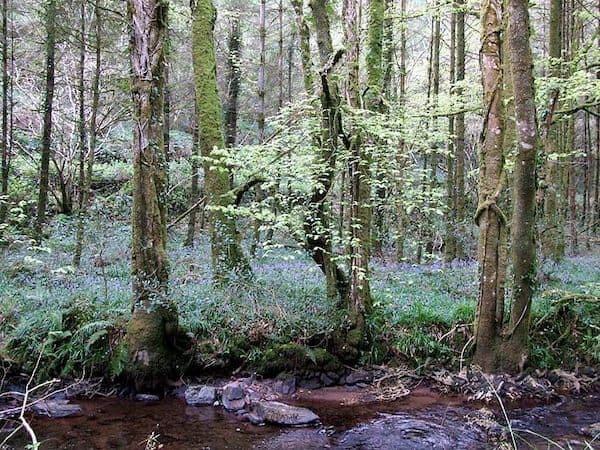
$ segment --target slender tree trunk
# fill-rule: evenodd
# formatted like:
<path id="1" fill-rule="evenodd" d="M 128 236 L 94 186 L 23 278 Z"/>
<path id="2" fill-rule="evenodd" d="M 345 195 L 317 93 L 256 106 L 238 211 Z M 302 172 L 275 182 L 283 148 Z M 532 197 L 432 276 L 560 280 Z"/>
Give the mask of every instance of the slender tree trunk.
<path id="1" fill-rule="evenodd" d="M 259 17 L 259 35 L 260 49 L 259 51 L 260 59 L 258 79 L 258 98 L 259 102 L 258 111 L 258 143 L 263 144 L 265 140 L 266 101 L 266 0 L 260 0 Z M 253 238 L 249 253 L 254 257 L 261 240 L 260 221 L 255 218 L 253 228 Z M 265 194 L 259 185 L 256 188 L 256 197 L 258 202 L 261 203 L 265 200 Z"/>
<path id="2" fill-rule="evenodd" d="M 236 14 L 231 20 L 231 28 L 228 40 L 227 73 L 227 84 L 228 88 L 226 105 L 225 110 L 225 122 L 226 130 L 225 143 L 228 148 L 232 148 L 236 145 L 237 139 L 237 130 L 238 108 L 241 79 L 240 63 L 242 39 L 240 25 L 240 18 Z"/>
<path id="3" fill-rule="evenodd" d="M 366 319 L 372 308 L 372 303 L 369 280 L 370 276 L 369 269 L 371 220 L 370 195 L 370 159 L 362 143 L 362 137 L 359 129 L 355 128 L 350 131 L 351 135 L 348 147 L 350 154 L 350 246 L 351 250 L 350 261 L 351 265 L 350 300 L 350 327 L 346 341 L 349 348 L 364 349 L 368 341 Z M 344 30 L 345 41 L 347 46 L 346 61 L 348 69 L 347 88 L 346 94 L 350 107 L 356 108 L 360 107 L 360 85 L 359 72 L 360 50 L 359 22 L 360 18 L 360 3 L 356 0 L 345 0 L 343 4 Z M 369 55 L 378 54 L 381 59 L 381 43 L 378 39 L 369 49 Z M 374 26 L 380 28 L 378 19 Z M 379 61 L 379 70 L 381 70 L 381 61 Z M 375 24 L 371 21 L 370 26 Z"/>
<path id="4" fill-rule="evenodd" d="M 176 353 L 174 342 L 178 326 L 176 306 L 168 297 L 168 266 L 166 248 L 166 207 L 164 199 L 167 184 L 166 163 L 166 151 L 164 145 L 164 73 L 168 20 L 168 2 L 164 0 L 128 0 L 128 15 L 132 30 L 130 48 L 132 71 L 133 127 L 133 153 L 134 161 L 132 231 L 133 314 L 128 327 L 127 341 L 130 358 L 128 371 L 137 391 L 157 391 L 165 386 L 168 377 L 173 370 Z"/>
<path id="5" fill-rule="evenodd" d="M 455 116 L 449 116 L 449 132 L 450 138 L 448 144 L 448 154 L 446 160 L 446 167 L 447 171 L 446 178 L 446 199 L 447 211 L 446 228 L 445 251 L 445 262 L 452 262 L 456 257 L 456 213 L 454 207 L 455 175 L 454 171 L 455 151 Z M 449 65 L 450 73 L 450 90 L 451 94 L 455 94 L 456 72 L 456 12 L 452 10 L 450 21 L 450 61 Z"/>
<path id="6" fill-rule="evenodd" d="M 2 135 L 1 139 L 2 153 L 0 191 L 0 223 L 4 223 L 7 219 L 8 203 L 9 176 L 10 170 L 9 166 L 11 151 L 11 143 L 9 143 L 8 117 L 12 95 L 9 99 L 9 89 L 10 79 L 8 69 L 9 52 L 8 51 L 8 9 L 7 0 L 2 0 L 2 36 L 1 40 L 2 50 Z"/>
<path id="7" fill-rule="evenodd" d="M 308 95 L 312 95 L 314 91 L 314 79 L 311 54 L 310 45 L 310 31 L 304 15 L 304 4 L 303 0 L 291 0 L 291 2 L 295 12 L 299 36 L 299 45 L 300 55 L 303 71 L 303 79 L 305 89 Z"/>
<path id="8" fill-rule="evenodd" d="M 399 144 L 399 154 L 397 163 L 399 170 L 397 183 L 398 187 L 397 198 L 397 212 L 398 220 L 396 234 L 396 258 L 398 262 L 402 262 L 404 258 L 405 226 L 407 222 L 407 216 L 403 200 L 404 176 L 404 168 L 406 160 L 406 142 L 402 138 Z M 407 13 L 408 0 L 400 0 L 400 15 L 401 19 L 400 38 L 399 88 L 398 99 L 402 116 L 405 115 L 407 68 L 407 30 L 408 24 L 406 15 Z"/>
<path id="9" fill-rule="evenodd" d="M 86 185 L 85 172 L 85 165 L 87 140 L 85 110 L 85 68 L 86 46 L 86 0 L 82 0 L 80 6 L 80 55 L 78 72 L 79 116 L 78 126 L 79 138 L 79 172 L 78 195 L 78 206 L 77 229 L 75 250 L 73 258 L 73 266 L 77 268 L 80 266 L 83 243 L 86 211 L 85 198 Z"/>
<path id="10" fill-rule="evenodd" d="M 505 282 L 501 277 L 502 273 L 501 248 L 506 230 L 506 219 L 498 204 L 504 189 L 504 154 L 503 150 L 505 123 L 503 104 L 502 41 L 502 26 L 503 8 L 500 0 L 486 0 L 482 3 L 481 18 L 482 22 L 480 60 L 484 97 L 484 105 L 486 109 L 480 154 L 479 204 L 476 214 L 476 220 L 480 228 L 479 249 L 480 275 L 480 290 L 476 321 L 474 362 L 487 372 L 494 372 L 498 366 L 499 334 L 503 323 L 498 321 L 498 306 L 503 300 Z"/>
<path id="11" fill-rule="evenodd" d="M 502 354 L 503 358 L 502 369 L 513 372 L 522 369 L 528 355 L 529 323 L 532 298 L 536 276 L 535 259 L 535 204 L 537 176 L 536 171 L 536 160 L 537 132 L 532 53 L 530 42 L 530 36 L 528 2 L 524 0 L 508 0 L 509 30 L 508 37 L 511 62 L 511 72 L 514 95 L 518 142 L 518 151 L 515 163 L 513 190 L 512 238 L 513 284 L 513 299 L 511 307 L 509 330 Z"/>
<path id="12" fill-rule="evenodd" d="M 558 146 L 559 138 L 558 126 L 553 124 L 555 111 L 558 105 L 559 89 L 553 89 L 550 94 L 548 112 L 544 125 L 545 168 L 545 183 L 543 195 L 544 221 L 540 236 L 543 256 L 559 262 L 564 256 L 564 235 L 563 224 L 560 209 L 560 169 L 558 157 L 559 150 Z M 562 23 L 563 11 L 562 0 L 550 0 L 549 55 L 552 61 L 550 76 L 557 78 L 561 76 Z"/>
<path id="13" fill-rule="evenodd" d="M 199 0 L 193 9 L 192 46 L 200 147 L 201 153 L 204 158 L 204 187 L 207 198 L 213 272 L 216 282 L 225 282 L 233 276 L 251 277 L 251 268 L 241 248 L 239 235 L 234 218 L 226 210 L 234 205 L 235 200 L 231 191 L 231 175 L 222 155 L 222 150 L 225 146 L 222 128 L 222 108 L 217 88 L 216 63 L 213 35 L 216 11 L 211 0 Z"/>
<path id="14" fill-rule="evenodd" d="M 455 243 L 455 255 L 457 259 L 461 260 L 466 257 L 463 243 L 465 232 L 465 187 L 465 114 L 461 112 L 455 116 L 455 131 L 456 135 L 455 144 L 455 184 L 454 205 L 457 227 L 458 231 Z M 458 10 L 456 14 L 456 82 L 460 84 L 465 81 L 465 5 L 464 0 L 456 0 L 456 6 Z M 456 88 L 456 95 L 462 95 L 462 87 Z"/>
<path id="15" fill-rule="evenodd" d="M 194 206 L 200 199 L 200 189 L 199 185 L 200 175 L 200 157 L 201 159 L 199 144 L 199 132 L 197 123 L 195 122 L 193 132 L 193 140 L 191 152 L 191 167 L 192 171 L 191 182 L 191 201 Z M 197 223 L 197 214 L 199 209 L 204 209 L 204 205 L 202 204 L 190 211 L 188 219 L 188 225 L 184 247 L 193 247 L 195 239 Z"/>
<path id="16" fill-rule="evenodd" d="M 48 199 L 49 181 L 49 167 L 51 156 L 52 122 L 55 79 L 55 58 L 56 36 L 56 0 L 48 0 L 46 4 L 45 13 L 46 39 L 46 76 L 44 106 L 43 133 L 41 143 L 41 150 L 40 175 L 38 199 L 37 204 L 37 214 L 34 229 L 35 236 L 38 241 L 42 239 L 42 232 L 46 217 L 46 211 Z"/>
<path id="17" fill-rule="evenodd" d="M 91 114 L 89 126 L 89 147 L 85 156 L 85 174 L 80 178 L 83 178 L 83 184 L 80 188 L 82 195 L 78 217 L 78 224 L 76 240 L 76 246 L 73 263 L 77 267 L 80 263 L 81 254 L 83 249 L 85 234 L 85 220 L 91 200 L 92 192 L 92 182 L 94 161 L 97 144 L 97 118 L 99 106 L 100 96 L 101 58 L 102 45 L 101 36 L 102 31 L 101 26 L 102 21 L 100 4 L 99 0 L 94 3 L 95 31 L 95 63 L 94 74 L 92 82 L 92 91 Z M 84 123 L 83 130 L 80 129 L 80 145 L 85 151 L 85 136 L 86 132 Z M 80 112 L 80 120 L 85 120 L 85 115 Z M 83 56 L 83 62 L 85 62 L 85 53 Z M 84 32 L 84 24 L 81 31 Z M 85 42 L 83 38 L 81 42 Z M 80 173 L 82 169 L 80 165 Z"/>
<path id="18" fill-rule="evenodd" d="M 386 69 L 383 62 L 386 4 L 385 0 L 369 0 L 368 5 L 369 16 L 366 63 L 367 67 L 367 85 L 365 99 L 367 108 L 375 113 L 383 112 L 384 103 L 383 98 L 384 78 Z M 387 194 L 384 181 L 385 177 L 385 172 L 376 165 L 377 178 L 380 182 L 375 193 L 375 204 L 373 210 L 373 236 L 370 240 L 373 254 L 381 255 L 383 251 L 385 199 Z"/>

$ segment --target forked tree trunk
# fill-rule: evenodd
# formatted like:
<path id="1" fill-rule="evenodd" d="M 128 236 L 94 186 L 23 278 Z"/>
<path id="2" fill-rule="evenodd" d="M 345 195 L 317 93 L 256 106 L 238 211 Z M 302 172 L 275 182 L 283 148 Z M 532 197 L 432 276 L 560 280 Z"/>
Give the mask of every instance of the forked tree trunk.
<path id="1" fill-rule="evenodd" d="M 156 391 L 164 386 L 174 367 L 174 341 L 178 326 L 176 308 L 168 295 L 168 268 L 166 248 L 166 206 L 163 202 L 167 184 L 166 163 L 166 151 L 164 145 L 164 73 L 168 12 L 168 0 L 128 0 L 128 14 L 131 31 L 130 53 L 132 70 L 133 156 L 134 172 L 133 179 L 132 244 L 133 314 L 128 326 L 127 341 L 130 358 L 128 370 L 130 378 L 137 390 L 147 390 Z"/>

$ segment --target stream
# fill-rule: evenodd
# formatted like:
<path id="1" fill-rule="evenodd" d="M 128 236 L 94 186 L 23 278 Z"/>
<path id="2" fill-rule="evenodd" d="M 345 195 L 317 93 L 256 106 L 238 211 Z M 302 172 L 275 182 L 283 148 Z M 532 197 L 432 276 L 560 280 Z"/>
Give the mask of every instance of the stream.
<path id="1" fill-rule="evenodd" d="M 147 403 L 112 398 L 77 401 L 83 411 L 79 416 L 61 419 L 35 417 L 30 420 L 44 449 L 144 449 L 150 434 L 156 435 L 157 448 L 168 450 L 211 449 L 287 449 L 362 449 L 366 450 L 411 449 L 474 449 L 497 448 L 497 444 L 488 441 L 489 426 L 485 422 L 486 414 L 479 411 L 484 405 L 467 403 L 459 397 L 447 396 L 425 388 L 419 388 L 408 397 L 398 402 L 366 402 L 351 390 L 340 388 L 325 388 L 301 395 L 293 404 L 310 408 L 320 416 L 322 425 L 303 428 L 284 428 L 272 426 L 255 426 L 220 408 L 187 406 L 183 399 L 173 398 Z M 593 439 L 583 433 L 591 424 L 600 422 L 600 395 L 595 394 L 576 398 L 563 398 L 551 404 L 519 404 L 507 406 L 507 413 L 517 434 L 518 448 L 594 448 L 600 438 L 589 444 Z M 502 411 L 496 404 L 485 407 L 489 416 L 491 410 L 499 424 L 506 425 Z M 9 448 L 24 448 L 26 436 L 22 435 L 11 440 Z M 502 429 L 495 424 L 496 434 Z M 550 444 L 548 438 L 560 445 Z"/>

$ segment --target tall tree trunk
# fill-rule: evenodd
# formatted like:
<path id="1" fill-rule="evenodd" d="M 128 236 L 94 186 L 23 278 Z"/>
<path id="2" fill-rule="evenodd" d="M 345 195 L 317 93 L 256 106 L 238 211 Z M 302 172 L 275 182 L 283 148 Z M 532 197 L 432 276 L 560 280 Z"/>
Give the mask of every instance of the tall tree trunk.
<path id="1" fill-rule="evenodd" d="M 465 252 L 463 242 L 465 230 L 465 171 L 465 114 L 461 112 L 455 116 L 455 184 L 454 205 L 456 222 L 458 231 L 455 243 L 455 257 L 458 259 L 465 259 Z M 456 16 L 456 82 L 460 84 L 465 81 L 465 4 L 464 0 L 456 0 L 456 5 L 457 9 Z M 456 95 L 462 95 L 462 87 L 456 88 Z"/>
<path id="2" fill-rule="evenodd" d="M 502 353 L 503 358 L 502 369 L 513 372 L 522 369 L 528 355 L 529 322 L 533 290 L 536 277 L 535 258 L 535 202 L 537 177 L 536 170 L 536 160 L 537 132 L 532 53 L 530 42 L 530 36 L 528 2 L 524 0 L 508 0 L 509 30 L 508 37 L 511 62 L 511 72 L 514 95 L 518 142 L 518 151 L 515 163 L 513 190 L 512 238 L 513 284 L 513 299 L 511 308 L 509 330 Z"/>
<path id="3" fill-rule="evenodd" d="M 447 171 L 446 178 L 446 202 L 447 208 L 446 233 L 444 257 L 446 262 L 452 262 L 456 257 L 456 213 L 454 208 L 455 174 L 454 168 L 455 154 L 455 116 L 449 116 L 449 132 L 450 138 L 448 144 L 448 154 L 446 160 L 446 167 Z M 449 65 L 450 91 L 451 95 L 455 93 L 456 73 L 456 13 L 453 9 L 451 13 L 450 24 L 450 61 Z"/>
<path id="4" fill-rule="evenodd" d="M 199 145 L 199 132 L 197 123 L 195 123 L 193 130 L 193 139 L 191 153 L 191 167 L 192 171 L 191 182 L 191 198 L 192 206 L 196 205 L 200 200 L 200 189 L 199 185 L 200 175 L 200 161 L 201 157 Z M 199 206 L 193 207 L 189 214 L 187 231 L 184 243 L 184 247 L 193 247 L 196 233 L 197 223 L 197 214 L 199 209 L 204 209 L 202 202 Z"/>
<path id="5" fill-rule="evenodd" d="M 334 183 L 338 141 L 341 128 L 339 87 L 335 78 L 329 76 L 335 65 L 338 54 L 334 54 L 326 0 L 310 0 L 310 6 L 313 12 L 321 68 L 320 75 L 321 83 L 320 102 L 322 122 L 318 144 L 319 151 L 315 158 L 320 170 L 313 175 L 315 186 L 307 204 L 308 210 L 304 218 L 305 244 L 306 250 L 325 275 L 327 296 L 329 300 L 334 301 L 341 307 L 345 308 L 348 303 L 348 280 L 343 270 L 334 260 L 328 196 Z M 312 93 L 313 86 L 307 72 L 308 68 L 312 66 L 310 58 L 305 61 L 304 46 L 308 41 L 309 35 L 301 33 L 301 42 L 305 87 L 311 89 L 308 93 Z M 308 39 L 303 45 L 302 39 Z M 295 10 L 299 21 L 298 10 Z"/>
<path id="6" fill-rule="evenodd" d="M 558 145 L 560 132 L 557 125 L 553 124 L 554 120 L 554 114 L 558 105 L 559 91 L 557 87 L 551 91 L 548 110 L 544 124 L 545 172 L 545 183 L 543 197 L 544 221 L 540 236 L 542 253 L 544 257 L 549 258 L 555 261 L 560 261 L 564 255 L 564 234 L 562 218 L 559 207 L 561 202 L 559 197 L 560 191 L 560 169 L 558 157 L 559 150 Z M 550 0 L 549 54 L 551 62 L 550 77 L 561 77 L 562 35 L 562 21 L 563 13 L 562 0 Z"/>
<path id="7" fill-rule="evenodd" d="M 238 108 L 241 79 L 240 63 L 241 59 L 241 48 L 242 40 L 239 15 L 236 14 L 231 20 L 231 27 L 228 39 L 227 70 L 227 82 L 228 90 L 226 99 L 225 114 L 225 122 L 226 130 L 225 143 L 228 148 L 235 147 L 237 140 L 237 130 Z"/>
<path id="8" fill-rule="evenodd" d="M 85 165 L 85 175 L 83 175 L 83 195 L 78 216 L 78 225 L 76 241 L 76 246 L 74 258 L 74 264 L 77 268 L 83 249 L 85 234 L 85 219 L 91 202 L 93 169 L 97 144 L 98 125 L 97 120 L 100 98 L 100 90 L 102 39 L 101 41 L 102 23 L 100 0 L 94 2 L 95 32 L 95 58 L 94 73 L 92 83 L 92 96 L 90 122 L 88 127 L 89 131 L 89 147 L 87 150 Z M 83 133 L 80 128 L 80 137 L 85 143 L 85 136 L 86 132 L 84 124 Z M 80 112 L 80 121 L 86 118 Z"/>
<path id="9" fill-rule="evenodd" d="M 483 371 L 494 372 L 498 366 L 499 333 L 503 322 L 497 320 L 504 315 L 497 313 L 498 305 L 503 303 L 505 281 L 502 277 L 501 248 L 506 230 L 506 219 L 498 204 L 504 189 L 504 167 L 503 136 L 505 127 L 501 46 L 503 8 L 501 0 L 483 0 L 481 14 L 481 41 L 480 60 L 484 97 L 484 103 L 486 110 L 480 150 L 479 201 L 476 217 L 480 230 L 479 247 L 480 277 L 480 289 L 475 328 L 475 349 L 474 362 L 482 367 Z"/>
<path id="10" fill-rule="evenodd" d="M 239 234 L 234 219 L 227 210 L 234 205 L 235 199 L 231 191 L 231 174 L 221 153 L 225 145 L 222 127 L 222 107 L 218 93 L 216 73 L 216 62 L 213 35 L 216 11 L 211 0 L 198 0 L 193 10 L 192 46 L 200 147 L 204 162 L 204 186 L 207 198 L 208 214 L 210 234 L 213 274 L 217 282 L 226 282 L 232 275 L 246 277 L 251 276 L 251 268 L 241 248 Z"/>
<path id="11" fill-rule="evenodd" d="M 10 106 L 13 97 L 9 98 L 9 86 L 10 82 L 8 68 L 9 53 L 8 52 L 8 9 L 7 0 L 2 0 L 2 40 L 1 42 L 2 48 L 2 133 L 1 140 L 2 152 L 0 174 L 1 179 L 0 184 L 0 223 L 6 222 L 8 207 L 9 177 L 10 169 L 9 165 L 11 152 L 11 143 L 9 143 L 9 128 L 8 118 Z"/>
<path id="12" fill-rule="evenodd" d="M 370 159 L 362 143 L 362 136 L 357 126 L 350 130 L 351 135 L 348 145 L 350 156 L 350 261 L 351 265 L 350 290 L 350 327 L 347 336 L 347 346 L 356 349 L 364 349 L 368 341 L 366 319 L 372 308 L 372 303 L 369 280 L 370 276 L 369 269 L 371 220 L 370 198 Z M 359 9 L 360 5 L 357 0 L 344 0 L 343 6 L 344 26 L 344 36 L 347 47 L 346 60 L 348 70 L 346 95 L 350 107 L 355 108 L 360 107 L 360 82 L 359 75 L 360 45 L 359 26 L 360 14 Z M 381 41 L 371 42 L 370 55 L 378 54 L 381 59 Z M 382 27 L 379 20 L 370 21 L 370 26 Z M 379 59 L 379 73 L 381 70 L 381 63 Z M 374 34 L 382 35 L 382 31 Z"/>
<path id="13" fill-rule="evenodd" d="M 260 47 L 259 52 L 260 58 L 258 80 L 258 98 L 259 102 L 258 119 L 258 143 L 263 144 L 265 140 L 266 100 L 266 0 L 260 0 L 259 17 L 259 37 Z M 260 220 L 255 217 L 253 227 L 253 238 L 250 250 L 251 256 L 255 256 L 256 252 L 261 240 Z M 259 184 L 256 188 L 256 199 L 261 204 L 265 198 L 265 194 Z"/>
<path id="14" fill-rule="evenodd" d="M 383 113 L 383 82 L 386 68 L 383 61 L 386 6 L 385 0 L 369 0 L 368 5 L 369 16 L 366 63 L 367 69 L 367 83 L 365 99 L 366 107 L 374 113 Z M 384 180 L 386 175 L 382 169 L 376 166 L 377 178 L 380 182 L 376 191 L 373 214 L 373 238 L 369 240 L 374 254 L 381 255 L 383 250 L 385 201 L 386 193 Z"/>
<path id="15" fill-rule="evenodd" d="M 300 55 L 303 71 L 303 78 L 305 90 L 308 95 L 312 95 L 314 91 L 314 80 L 310 44 L 310 31 L 304 15 L 304 4 L 303 0 L 291 0 L 291 2 L 295 12 L 299 36 L 299 43 Z"/>
<path id="16" fill-rule="evenodd" d="M 396 248 L 396 258 L 398 262 L 402 262 L 404 258 L 405 226 L 407 222 L 407 216 L 403 200 L 404 176 L 404 168 L 406 161 L 406 142 L 401 138 L 399 145 L 399 154 L 397 162 L 399 170 L 397 185 L 397 211 Z M 400 38 L 399 86 L 398 101 L 401 111 L 402 116 L 405 117 L 406 90 L 407 78 L 407 28 L 408 24 L 407 17 L 407 6 L 408 0 L 400 0 L 400 15 L 401 19 Z"/>
<path id="17" fill-rule="evenodd" d="M 86 182 L 85 175 L 85 165 L 87 140 L 85 110 L 85 68 L 86 46 L 86 0 L 82 0 L 80 6 L 80 30 L 79 41 L 80 49 L 78 73 L 78 92 L 79 96 L 78 100 L 79 114 L 78 123 L 79 145 L 79 172 L 78 195 L 78 210 L 77 225 L 76 242 L 73 260 L 73 266 L 77 268 L 80 266 L 83 245 L 85 218 L 86 214 L 85 201 Z"/>
<path id="18" fill-rule="evenodd" d="M 130 51 L 132 71 L 133 127 L 133 158 L 134 170 L 133 183 L 132 242 L 133 314 L 128 327 L 127 341 L 130 357 L 128 372 L 137 390 L 156 391 L 164 386 L 174 367 L 174 341 L 178 326 L 176 306 L 168 297 L 168 266 L 166 248 L 166 207 L 164 200 L 167 182 L 166 165 L 166 151 L 164 147 L 164 70 L 168 21 L 168 0 L 128 0 L 128 14 L 131 31 Z"/>
<path id="19" fill-rule="evenodd" d="M 42 232 L 46 217 L 46 211 L 48 199 L 49 181 L 49 167 L 51 156 L 52 122 L 55 81 L 55 58 L 56 36 L 56 17 L 57 11 L 56 4 L 56 0 L 48 0 L 46 4 L 45 11 L 46 43 L 46 73 L 44 107 L 43 132 L 41 143 L 41 152 L 39 191 L 37 205 L 37 214 L 34 229 L 35 236 L 38 241 L 42 239 Z"/>

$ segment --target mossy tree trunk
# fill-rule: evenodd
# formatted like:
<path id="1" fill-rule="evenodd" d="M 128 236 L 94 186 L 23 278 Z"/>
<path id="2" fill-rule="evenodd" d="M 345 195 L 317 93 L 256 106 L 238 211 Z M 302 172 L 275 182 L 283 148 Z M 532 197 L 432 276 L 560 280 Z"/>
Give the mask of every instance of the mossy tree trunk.
<path id="1" fill-rule="evenodd" d="M 397 163 L 399 171 L 397 183 L 398 189 L 396 194 L 397 210 L 396 251 L 396 258 L 398 262 L 403 262 L 404 258 L 405 226 L 408 221 L 406 209 L 403 200 L 404 176 L 404 168 L 406 164 L 406 142 L 402 138 L 399 144 L 399 154 Z M 400 0 L 400 16 L 401 20 L 400 39 L 399 83 L 398 94 L 398 101 L 402 115 L 405 115 L 407 79 L 407 7 L 408 0 Z"/>
<path id="2" fill-rule="evenodd" d="M 168 265 L 166 249 L 166 215 L 165 194 L 167 183 L 166 151 L 164 145 L 164 72 L 168 9 L 168 0 L 128 0 L 128 14 L 131 31 L 130 53 L 132 70 L 133 128 L 133 160 L 134 168 L 133 183 L 132 242 L 133 314 L 128 327 L 127 340 L 130 358 L 128 370 L 131 379 L 137 389 L 155 391 L 163 387 L 174 366 L 175 351 L 173 347 L 177 326 L 177 314 L 175 306 L 168 296 Z"/>
<path id="3" fill-rule="evenodd" d="M 506 229 L 506 219 L 499 206 L 499 201 L 504 190 L 504 143 L 505 119 L 503 103 L 503 68 L 501 52 L 503 7 L 501 0 L 483 0 L 481 12 L 481 41 L 480 60 L 484 98 L 484 105 L 486 110 L 480 150 L 479 201 L 476 217 L 480 230 L 479 246 L 480 280 L 480 289 L 475 328 L 475 349 L 474 362 L 482 367 L 484 371 L 493 372 L 497 369 L 498 359 L 499 340 L 502 324 L 505 282 L 502 271 Z"/>
<path id="4" fill-rule="evenodd" d="M 349 129 L 350 138 L 347 145 L 350 155 L 350 251 L 351 274 L 350 279 L 350 321 L 347 342 L 348 349 L 365 349 L 367 342 L 367 325 L 366 320 L 372 308 L 369 267 L 371 223 L 370 158 L 362 144 L 362 138 L 359 128 Z M 347 84 L 346 95 L 350 108 L 360 108 L 360 80 L 359 75 L 360 47 L 359 24 L 359 4 L 357 0 L 345 0 L 343 5 L 344 35 L 346 44 Z M 378 74 L 377 79 L 381 81 L 381 41 L 377 40 L 369 50 L 371 57 L 378 54 Z M 382 38 L 382 20 L 370 21 L 370 25 L 381 26 L 381 32 L 373 33 Z"/>
<path id="5" fill-rule="evenodd" d="M 512 255 L 514 279 L 509 328 L 502 350 L 502 370 L 514 372 L 521 370 L 528 356 L 529 322 L 532 298 L 536 276 L 535 259 L 535 202 L 537 178 L 536 170 L 537 142 L 537 132 L 532 53 L 530 42 L 530 36 L 528 2 L 524 0 L 508 0 L 509 30 L 508 36 L 514 97 L 518 151 L 515 164 L 513 190 L 512 237 Z"/>
<path id="6" fill-rule="evenodd" d="M 195 83 L 196 105 L 198 119 L 200 148 L 203 159 L 205 181 L 204 185 L 207 201 L 213 274 L 217 282 L 224 282 L 234 277 L 247 277 L 251 275 L 250 266 L 241 248 L 240 239 L 235 220 L 231 215 L 235 200 L 231 187 L 231 174 L 224 153 L 225 144 L 222 127 L 222 108 L 217 86 L 216 69 L 216 62 L 213 33 L 216 16 L 216 11 L 211 0 L 198 0 L 192 7 L 193 18 L 192 33 L 192 49 Z"/>
<path id="7" fill-rule="evenodd" d="M 557 87 L 551 91 L 549 100 L 548 111 L 544 124 L 544 146 L 545 152 L 543 198 L 543 227 L 540 234 L 541 246 L 543 256 L 557 262 L 563 258 L 565 250 L 564 235 L 564 225 L 559 206 L 561 202 L 560 180 L 559 141 L 560 131 L 558 125 L 553 123 L 555 118 L 554 113 L 558 106 L 559 91 Z M 562 37 L 562 30 L 563 4 L 562 0 L 550 0 L 549 48 L 549 56 L 551 58 L 550 77 L 561 77 Z"/>

